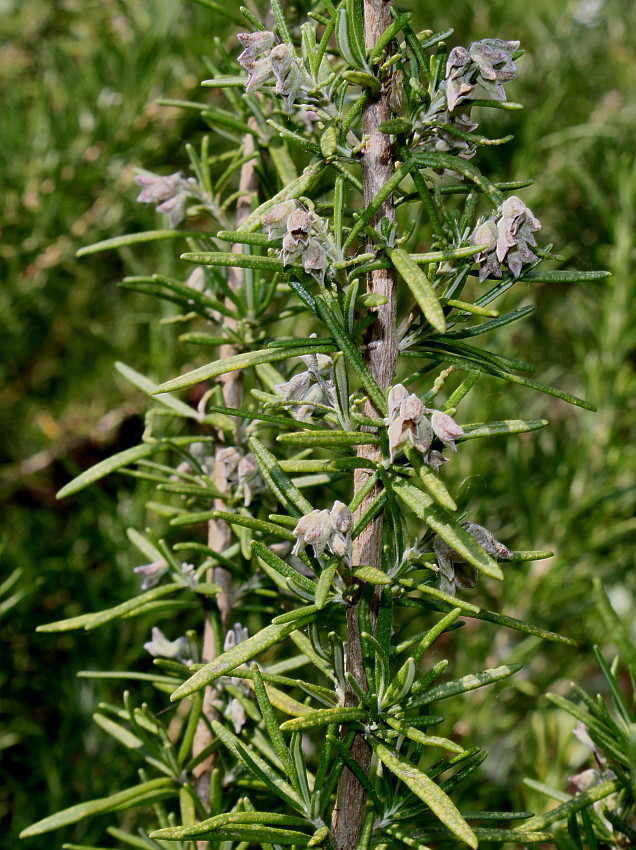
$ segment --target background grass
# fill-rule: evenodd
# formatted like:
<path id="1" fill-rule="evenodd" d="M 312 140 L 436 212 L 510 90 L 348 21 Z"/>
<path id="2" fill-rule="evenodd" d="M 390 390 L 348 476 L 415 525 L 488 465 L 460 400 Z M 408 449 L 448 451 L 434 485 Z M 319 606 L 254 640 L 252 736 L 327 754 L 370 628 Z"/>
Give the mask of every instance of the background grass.
<path id="1" fill-rule="evenodd" d="M 155 214 L 134 202 L 133 168 L 185 170 L 183 139 L 200 130 L 188 115 L 152 103 L 158 96 L 203 99 L 197 84 L 206 74 L 201 58 L 222 31 L 210 11 L 177 0 L 5 1 L 0 6 L 0 78 L 5 99 L 0 135 L 2 161 L 2 287 L 0 291 L 0 451 L 3 465 L 3 585 L 0 601 L 2 752 L 0 807 L 7 846 L 16 846 L 19 828 L 57 808 L 122 787 L 132 768 L 89 720 L 91 712 L 110 688 L 74 678 L 77 669 L 125 669 L 134 663 L 151 624 L 143 622 L 90 635 L 35 636 L 37 624 L 113 604 L 130 594 L 135 559 L 123 529 L 145 525 L 144 490 L 120 478 L 92 488 L 68 503 L 58 504 L 53 494 L 74 472 L 138 440 L 145 403 L 113 374 L 114 359 L 163 377 L 175 372 L 174 332 L 156 322 L 163 307 L 114 287 L 123 275 L 171 269 L 172 248 L 127 251 L 76 260 L 76 248 L 101 239 L 158 225 Z M 596 641 L 611 655 L 611 635 L 604 634 L 592 604 L 591 579 L 601 575 L 617 610 L 630 622 L 636 583 L 633 565 L 636 276 L 633 269 L 636 185 L 634 148 L 636 9 L 629 0 L 454 1 L 446 5 L 410 2 L 419 27 L 456 28 L 453 44 L 484 37 L 519 38 L 527 52 L 508 96 L 525 104 L 526 112 L 501 115 L 496 134 L 515 133 L 512 144 L 480 155 L 497 179 L 533 178 L 522 197 L 543 222 L 542 241 L 553 242 L 574 269 L 608 268 L 614 276 L 604 283 L 513 289 L 509 303 L 536 303 L 537 312 L 499 345 L 538 366 L 538 379 L 556 384 L 597 404 L 597 415 L 488 379 L 464 413 L 467 421 L 516 415 L 549 417 L 550 429 L 497 443 L 497 450 L 457 457 L 453 474 L 476 518 L 512 547 L 552 549 L 554 559 L 512 569 L 503 588 L 481 585 L 475 595 L 510 613 L 577 638 L 580 650 L 543 645 L 479 624 L 459 646 L 454 673 L 520 658 L 525 671 L 499 690 L 470 695 L 470 712 L 454 718 L 455 734 L 464 734 L 489 749 L 478 806 L 541 809 L 546 801 L 523 788 L 520 778 L 530 775 L 562 789 L 586 755 L 570 734 L 572 721 L 540 699 L 545 689 L 564 691 L 570 678 L 594 688 L 597 683 L 590 648 Z M 65 831 L 64 840 L 98 841 L 101 823 Z M 29 848 L 51 848 L 50 838 L 30 840 Z"/>

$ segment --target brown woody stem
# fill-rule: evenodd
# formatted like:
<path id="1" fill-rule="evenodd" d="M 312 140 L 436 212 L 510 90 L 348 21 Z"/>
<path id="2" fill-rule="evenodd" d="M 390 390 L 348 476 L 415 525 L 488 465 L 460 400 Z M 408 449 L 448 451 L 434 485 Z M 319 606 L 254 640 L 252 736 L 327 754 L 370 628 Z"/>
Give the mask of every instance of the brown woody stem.
<path id="1" fill-rule="evenodd" d="M 367 363 L 378 386 L 385 392 L 391 384 L 397 358 L 395 274 L 393 269 L 370 272 L 367 282 L 367 292 L 386 296 L 386 304 L 375 309 L 379 317 L 371 327 L 367 345 Z M 383 90 L 378 97 L 368 100 L 363 112 L 363 133 L 369 137 L 362 160 L 362 171 L 365 207 L 394 173 L 394 157 L 390 137 L 378 131 L 380 124 L 392 117 L 388 95 Z M 355 850 L 366 813 L 366 791 L 352 772 L 345 766 L 339 782 L 333 820 L 335 850 Z M 356 539 L 353 555 L 354 564 L 381 567 L 383 515 L 379 514 Z M 367 689 L 360 639 L 359 604 L 352 604 L 347 611 L 347 647 L 346 668 L 363 689 Z M 391 0 L 364 0 L 364 23 L 366 48 L 373 47 L 392 20 L 390 12 Z M 354 740 L 350 753 L 363 771 L 368 774 L 371 758 L 371 749 L 360 734 Z M 391 195 L 371 219 L 371 225 L 377 229 L 382 218 L 386 217 L 392 223 L 396 218 Z M 371 472 L 365 470 L 355 470 L 354 489 L 357 493 L 366 483 Z M 379 488 L 374 488 L 360 505 L 357 515 L 362 516 L 379 493 Z M 357 453 L 362 457 L 374 457 L 377 450 L 371 446 L 362 446 Z M 375 631 L 378 597 L 376 593 L 370 611 L 371 625 Z M 345 705 L 355 705 L 358 700 L 351 689 L 345 695 Z M 365 412 L 372 417 L 382 416 L 368 401 Z M 367 250 L 374 250 L 371 243 Z"/>
<path id="2" fill-rule="evenodd" d="M 221 586 L 222 590 L 216 597 L 216 603 L 220 614 L 222 635 L 226 633 L 229 626 L 232 608 L 231 573 L 222 566 L 210 571 L 206 580 Z M 256 189 L 256 178 L 253 157 L 242 166 L 238 189 L 245 194 L 239 196 L 235 220 L 237 230 L 250 213 L 252 196 Z M 203 715 L 197 727 L 193 744 L 193 757 L 201 752 L 211 743 L 212 737 L 208 722 L 218 718 L 214 705 L 215 689 L 208 687 L 204 690 Z M 214 767 L 216 754 L 212 754 L 194 769 L 196 793 L 207 811 L 209 805 L 211 773 Z M 221 377 L 224 405 L 240 409 L 243 395 L 242 371 L 234 371 Z M 208 525 L 208 546 L 214 551 L 221 553 L 230 546 L 231 539 L 231 528 L 226 522 L 212 519 Z M 205 619 L 203 639 L 202 661 L 210 662 L 224 649 L 216 646 L 212 618 L 209 612 Z M 232 267 L 229 272 L 228 283 L 235 291 L 240 284 L 243 270 Z M 221 490 L 225 487 L 222 465 L 215 460 L 214 475 L 215 485 Z M 245 157 L 254 153 L 254 137 L 247 133 L 242 141 Z M 239 353 L 233 344 L 221 345 L 219 359 L 227 358 Z M 215 510 L 227 510 L 224 500 L 218 498 L 214 500 Z M 236 322 L 229 317 L 224 320 L 224 325 L 236 331 Z M 235 446 L 240 444 L 239 421 L 237 421 L 234 437 Z M 197 841 L 198 850 L 204 850 L 210 845 L 207 840 Z M 233 253 L 242 253 L 242 245 L 235 244 L 232 249 Z M 234 304 L 226 297 L 226 306 L 233 308 Z M 255 119 L 250 119 L 251 126 L 256 129 Z"/>

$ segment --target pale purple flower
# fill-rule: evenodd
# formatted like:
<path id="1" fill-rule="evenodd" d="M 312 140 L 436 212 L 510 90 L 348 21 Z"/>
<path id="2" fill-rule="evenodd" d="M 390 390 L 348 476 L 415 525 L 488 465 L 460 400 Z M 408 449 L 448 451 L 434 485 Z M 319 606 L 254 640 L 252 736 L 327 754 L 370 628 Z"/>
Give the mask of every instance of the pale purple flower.
<path id="1" fill-rule="evenodd" d="M 151 641 L 145 643 L 143 648 L 154 657 L 160 657 L 185 661 L 189 660 L 190 652 L 188 641 L 186 637 L 180 637 L 173 641 L 169 641 L 159 627 L 153 627 L 151 635 Z"/>
<path id="2" fill-rule="evenodd" d="M 240 461 L 238 465 L 238 482 L 239 488 L 242 488 L 244 497 L 244 506 L 248 507 L 251 503 L 253 495 L 259 492 L 263 486 L 263 482 L 260 471 L 255 458 L 253 454 L 249 453 L 244 456 Z"/>
<path id="3" fill-rule="evenodd" d="M 133 572 L 144 577 L 141 587 L 142 592 L 157 585 L 163 576 L 168 570 L 168 564 L 163 560 L 157 560 L 155 562 L 139 566 L 134 568 Z"/>
<path id="4" fill-rule="evenodd" d="M 506 41 L 499 39 L 484 39 L 470 44 L 468 50 L 471 59 L 476 64 L 478 71 L 478 81 L 488 94 L 496 100 L 506 100 L 506 95 L 503 84 L 515 78 L 516 67 L 511 57 L 519 47 L 519 41 Z"/>
<path id="5" fill-rule="evenodd" d="M 178 172 L 171 175 L 162 177 L 158 175 L 148 174 L 138 175 L 134 178 L 142 190 L 136 200 L 143 203 L 159 204 L 156 208 L 158 212 L 168 214 L 170 227 L 175 228 L 184 218 L 187 199 L 196 189 L 196 181 L 191 178 L 186 179 Z"/>
<path id="6" fill-rule="evenodd" d="M 430 423 L 425 414 L 426 409 L 419 398 L 413 394 L 409 394 L 403 385 L 399 384 L 392 387 L 388 398 L 389 416 L 386 421 L 391 463 L 408 444 L 413 446 L 423 454 L 427 453 L 434 439 L 434 434 Z"/>
<path id="7" fill-rule="evenodd" d="M 297 540 L 291 554 L 298 555 L 307 545 L 311 545 L 317 558 L 322 556 L 327 547 L 336 557 L 349 560 L 351 556 L 351 543 L 350 532 L 353 522 L 353 516 L 349 508 L 337 500 L 331 510 L 315 510 L 299 519 L 293 532 Z"/>
<path id="8" fill-rule="evenodd" d="M 273 33 L 265 31 L 253 33 L 241 33 L 236 36 L 245 49 L 238 57 L 239 63 L 248 74 L 246 86 L 246 91 L 258 91 L 267 83 L 273 80 L 273 70 L 269 58 L 270 52 L 277 42 L 277 38 Z"/>
<path id="9" fill-rule="evenodd" d="M 510 195 L 495 212 L 491 218 L 477 226 L 470 237 L 473 245 L 486 244 L 488 247 L 474 257 L 481 264 L 479 276 L 481 282 L 490 274 L 498 278 L 502 277 L 502 264 L 506 265 L 514 277 L 519 277 L 522 271 L 523 264 L 530 263 L 538 259 L 531 248 L 536 246 L 535 232 L 541 228 L 541 223 L 518 197 Z"/>
<path id="10" fill-rule="evenodd" d="M 433 431 L 438 438 L 449 448 L 453 451 L 456 450 L 454 441 L 459 437 L 464 436 L 464 431 L 455 421 L 450 415 L 438 410 L 426 411 L 431 414 L 430 420 Z"/>

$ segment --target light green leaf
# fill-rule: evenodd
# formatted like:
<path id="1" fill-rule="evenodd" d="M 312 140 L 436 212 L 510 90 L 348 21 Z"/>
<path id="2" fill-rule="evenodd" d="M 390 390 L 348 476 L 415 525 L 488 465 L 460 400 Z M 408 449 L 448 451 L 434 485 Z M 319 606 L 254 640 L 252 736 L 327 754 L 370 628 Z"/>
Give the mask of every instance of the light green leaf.
<path id="1" fill-rule="evenodd" d="M 300 792 L 298 777 L 294 761 L 282 735 L 263 679 L 257 664 L 251 664 L 251 670 L 253 677 L 253 684 L 259 707 L 262 716 L 271 742 L 289 778 L 294 785 L 296 791 Z"/>
<path id="2" fill-rule="evenodd" d="M 348 432 L 340 430 L 330 429 L 326 430 L 307 432 L 303 431 L 280 434 L 276 438 L 278 442 L 294 445 L 301 445 L 305 447 L 313 446 L 336 446 L 379 445 L 380 441 L 379 436 L 359 431 Z"/>
<path id="3" fill-rule="evenodd" d="M 274 455 L 269 452 L 255 437 L 248 439 L 248 445 L 255 457 L 264 480 L 289 514 L 298 517 L 308 514 L 313 510 L 312 506 L 302 494 L 283 470 Z M 312 436 L 316 433 L 322 432 L 312 432 Z"/>
<path id="4" fill-rule="evenodd" d="M 199 265 L 207 265 L 223 267 L 230 267 L 262 270 L 276 272 L 282 272 L 286 269 L 282 260 L 276 257 L 243 254 L 212 252 L 183 253 L 179 259 Z M 288 270 L 294 267 L 288 266 Z"/>
<path id="5" fill-rule="evenodd" d="M 154 389 L 153 394 L 168 392 L 185 388 L 230 372 L 240 370 L 261 364 L 274 362 L 302 355 L 307 353 L 307 349 L 302 347 L 298 349 L 286 349 L 280 350 L 266 349 L 238 354 L 228 358 L 220 359 L 162 384 Z M 323 351 L 322 347 L 318 353 L 327 353 L 334 349 L 330 347 Z"/>
<path id="6" fill-rule="evenodd" d="M 456 607 L 465 612 L 476 614 L 480 611 L 479 607 L 442 591 L 435 587 L 408 579 L 399 579 L 399 583 L 404 586 L 435 598 L 453 607 Z"/>
<path id="7" fill-rule="evenodd" d="M 153 588 L 111 608 L 102 611 L 85 614 L 59 621 L 38 626 L 36 632 L 52 633 L 73 630 L 79 628 L 83 628 L 88 631 L 118 618 L 134 616 L 149 603 L 180 590 L 184 589 L 182 585 L 175 583 L 171 583 Z"/>
<path id="8" fill-rule="evenodd" d="M 364 722 L 368 717 L 368 712 L 364 709 L 353 707 L 337 707 L 326 709 L 318 710 L 284 722 L 279 728 L 283 731 L 290 732 L 313 728 L 333 724 L 341 724 L 355 721 Z"/>
<path id="9" fill-rule="evenodd" d="M 115 367 L 121 374 L 135 386 L 148 395 L 152 395 L 156 384 L 144 376 L 122 362 L 116 362 Z M 165 405 L 179 414 L 185 417 L 197 420 L 200 418 L 196 410 L 170 395 L 160 395 L 156 394 L 155 397 L 158 402 Z"/>
<path id="10" fill-rule="evenodd" d="M 403 248 L 394 248 L 388 252 L 392 262 L 402 278 L 406 282 L 419 305 L 427 321 L 440 333 L 444 333 L 446 329 L 446 323 L 443 310 L 438 298 L 426 275 Z"/>
<path id="11" fill-rule="evenodd" d="M 216 78 L 205 80 L 201 82 L 202 86 L 214 88 L 234 87 L 239 88 L 244 88 L 247 82 L 247 77 L 231 76 L 221 76 Z M 195 2 L 202 2 L 202 0 L 195 0 Z"/>
<path id="12" fill-rule="evenodd" d="M 566 819 L 570 814 L 578 812 L 618 791 L 621 787 L 621 783 L 617 778 L 600 784 L 585 792 L 579 793 L 568 801 L 544 814 L 530 819 L 518 828 L 518 831 L 541 830 L 553 823 Z"/>
<path id="13" fill-rule="evenodd" d="M 497 562 L 491 558 L 473 537 L 449 514 L 442 508 L 434 503 L 432 499 L 414 486 L 407 483 L 399 483 L 394 486 L 395 492 L 416 515 L 422 519 L 459 554 L 483 573 L 499 580 L 503 580 L 503 574 Z"/>
<path id="14" fill-rule="evenodd" d="M 412 703 L 413 707 L 427 704 L 488 685 L 512 675 L 522 668 L 522 664 L 515 663 L 489 669 L 476 674 L 469 674 L 456 680 L 433 687 L 418 695 Z"/>
<path id="15" fill-rule="evenodd" d="M 384 572 L 376 568 L 369 566 L 361 566 L 354 569 L 352 573 L 353 577 L 359 580 L 375 585 L 392 585 L 392 579 Z"/>
<path id="16" fill-rule="evenodd" d="M 148 558 L 150 562 L 161 561 L 165 560 L 164 554 L 144 536 L 133 528 L 128 528 L 126 533 L 129 540 L 144 556 Z"/>
<path id="17" fill-rule="evenodd" d="M 414 727 L 408 725 L 408 721 L 403 721 L 387 716 L 385 721 L 390 727 L 411 740 L 426 746 L 442 748 L 455 753 L 462 753 L 465 751 L 463 747 L 444 737 L 427 735 Z"/>
<path id="18" fill-rule="evenodd" d="M 215 734 L 232 753 L 238 758 L 276 794 L 292 807 L 299 811 L 304 812 L 304 804 L 297 792 L 253 749 L 245 745 L 239 738 L 216 721 L 212 721 L 212 727 Z"/>
<path id="19" fill-rule="evenodd" d="M 77 251 L 76 256 L 81 257 L 107 250 L 114 249 L 131 245 L 157 241 L 180 239 L 195 237 L 199 236 L 210 237 L 210 233 L 194 231 L 155 230 L 123 235 L 107 239 L 89 246 L 85 246 Z"/>
<path id="20" fill-rule="evenodd" d="M 144 443 L 130 448 L 116 454 L 98 463 L 75 478 L 61 489 L 57 494 L 56 498 L 61 499 L 78 492 L 88 486 L 113 472 L 159 451 L 165 447 L 161 441 L 152 443 Z"/>
<path id="21" fill-rule="evenodd" d="M 402 757 L 373 738 L 369 738 L 369 742 L 380 761 L 416 795 L 420 798 L 451 832 L 459 839 L 473 848 L 478 848 L 478 840 L 470 826 L 466 822 L 452 801 L 433 780 L 408 762 Z"/>
<path id="22" fill-rule="evenodd" d="M 172 778 L 158 778 L 132 787 L 104 798 L 100 798 L 76 805 L 50 816 L 28 827 L 20 833 L 20 838 L 30 838 L 79 821 L 92 816 L 109 812 L 125 810 L 133 807 L 146 805 L 178 794 L 178 787 Z"/>
<path id="23" fill-rule="evenodd" d="M 276 245 L 276 241 L 269 238 L 266 234 L 260 233 L 248 233 L 240 231 L 218 231 L 217 238 L 234 244 L 238 243 L 247 244 L 263 247 L 272 247 Z"/>
<path id="24" fill-rule="evenodd" d="M 602 280 L 612 275 L 610 271 L 592 271 L 560 270 L 550 271 L 530 270 L 523 274 L 522 279 L 527 282 L 548 283 L 572 283 Z"/>
<path id="25" fill-rule="evenodd" d="M 285 578 L 295 584 L 300 588 L 309 593 L 314 594 L 316 587 L 314 581 L 298 572 L 292 567 L 280 558 L 261 542 L 253 540 L 250 544 L 255 555 L 266 564 Z"/>
<path id="26" fill-rule="evenodd" d="M 462 437 L 456 438 L 458 442 L 472 439 L 509 434 L 514 434 L 530 432 L 544 428 L 549 424 L 549 420 L 539 419 L 531 420 L 508 420 L 479 423 L 473 423 L 462 425 L 464 433 Z"/>
<path id="27" fill-rule="evenodd" d="M 332 583 L 338 568 L 338 561 L 334 560 L 324 568 L 319 576 L 318 581 L 315 587 L 315 601 L 316 607 L 319 611 L 324 608 L 327 602 L 331 589 Z"/>
<path id="28" fill-rule="evenodd" d="M 137 749 L 143 746 L 143 742 L 135 735 L 127 729 L 99 712 L 98 712 L 93 715 L 93 719 L 101 728 L 127 748 L 132 749 Z M 173 680 L 170 684 L 174 684 Z"/>
<path id="29" fill-rule="evenodd" d="M 428 495 L 442 507 L 454 512 L 457 510 L 457 505 L 441 479 L 424 460 L 421 454 L 411 447 L 406 449 L 406 456 L 416 471 Z"/>
<path id="30" fill-rule="evenodd" d="M 272 619 L 272 624 L 279 625 L 297 621 L 311 615 L 317 614 L 320 609 L 317 605 L 313 604 L 298 608 L 277 616 Z"/>
<path id="31" fill-rule="evenodd" d="M 314 619 L 316 615 L 311 615 L 302 623 L 296 620 L 288 624 L 267 626 L 255 635 L 238 644 L 199 670 L 178 688 L 171 696 L 172 701 L 184 698 L 210 684 L 221 676 L 250 660 L 271 646 L 279 642 L 301 626 L 306 624 Z"/>
<path id="32" fill-rule="evenodd" d="M 303 826 L 308 826 L 306 819 L 295 816 L 272 812 L 244 811 L 246 812 L 231 812 L 220 814 L 194 825 L 165 828 L 153 832 L 150 837 L 157 840 L 182 840 L 209 835 L 220 828 L 235 825 L 268 825 Z"/>

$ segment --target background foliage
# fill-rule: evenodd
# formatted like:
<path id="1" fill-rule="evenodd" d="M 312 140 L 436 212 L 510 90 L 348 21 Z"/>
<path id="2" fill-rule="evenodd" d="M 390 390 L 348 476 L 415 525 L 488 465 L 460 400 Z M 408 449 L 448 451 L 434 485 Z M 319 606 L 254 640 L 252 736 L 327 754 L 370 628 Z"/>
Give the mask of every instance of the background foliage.
<path id="1" fill-rule="evenodd" d="M 6 267 L 0 299 L 2 392 L 0 442 L 3 457 L 4 543 L 0 630 L 5 666 L 1 674 L 3 727 L 0 805 L 10 843 L 21 827 L 55 809 L 113 790 L 130 769 L 90 721 L 90 713 L 109 687 L 73 678 L 77 669 L 131 666 L 152 625 L 142 621 L 80 641 L 76 635 L 34 636 L 37 624 L 113 604 L 126 597 L 137 560 L 122 532 L 126 525 L 145 526 L 144 491 L 120 478 L 90 489 L 74 502 L 55 504 L 54 493 L 77 470 L 137 441 L 145 401 L 113 377 L 112 362 L 119 358 L 163 377 L 177 373 L 170 325 L 150 327 L 157 304 L 114 288 L 123 275 L 157 271 L 157 258 L 138 250 L 76 261 L 77 247 L 109 236 L 155 226 L 155 214 L 134 203 L 133 168 L 186 167 L 180 135 L 199 131 L 184 114 L 152 103 L 158 97 L 202 99 L 198 85 L 215 26 L 214 14 L 197 6 L 156 0 L 90 3 L 29 1 L 17 6 L 4 3 L 0 25 L 6 43 L 0 52 L 0 74 L 7 99 L 0 134 L 4 162 L 2 260 Z M 525 415 L 550 418 L 551 427 L 524 440 L 504 441 L 467 469 L 458 457 L 453 474 L 481 508 L 475 520 L 495 529 L 510 546 L 553 549 L 556 558 L 517 570 L 502 589 L 505 611 L 578 639 L 580 651 L 528 641 L 514 648 L 527 670 L 502 691 L 494 716 L 492 695 L 474 695 L 467 736 L 490 749 L 480 806 L 542 810 L 546 799 L 522 787 L 521 778 L 529 775 L 561 789 L 589 755 L 570 734 L 573 722 L 564 712 L 537 697 L 547 689 L 565 694 L 569 678 L 602 690 L 590 645 L 598 642 L 609 657 L 614 649 L 593 604 L 592 577 L 602 578 L 619 613 L 629 613 L 636 588 L 628 559 L 634 531 L 633 362 L 635 276 L 632 269 L 635 201 L 633 63 L 636 11 L 627 0 L 528 3 L 456 1 L 441 9 L 417 4 L 419 26 L 455 27 L 457 44 L 487 35 L 520 39 L 527 52 L 511 96 L 527 105 L 525 112 L 499 118 L 498 136 L 512 130 L 516 141 L 492 154 L 492 172 L 499 180 L 527 177 L 537 181 L 522 197 L 544 222 L 543 239 L 554 242 L 578 269 L 609 268 L 614 277 L 602 283 L 527 288 L 527 301 L 539 309 L 507 345 L 540 366 L 541 377 L 597 404 L 596 416 L 540 396 L 528 410 L 529 394 L 497 385 L 465 414 L 468 420 L 504 418 L 524 404 Z M 507 652 L 482 626 L 462 648 L 453 670 L 458 676 L 475 665 L 492 666 Z M 77 840 L 97 840 L 99 823 L 77 829 Z M 168 247 L 158 261 L 169 274 L 173 251 Z M 35 848 L 51 845 L 46 838 L 28 842 Z"/>

